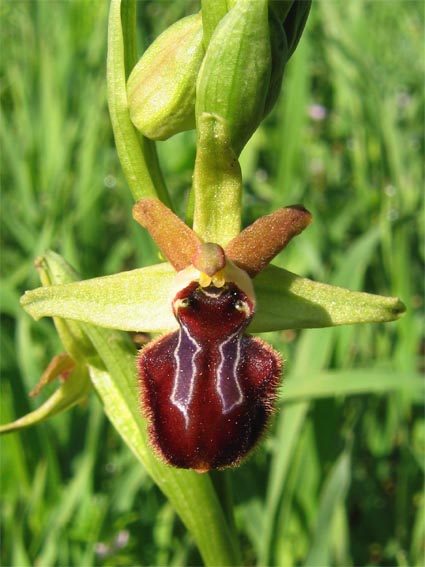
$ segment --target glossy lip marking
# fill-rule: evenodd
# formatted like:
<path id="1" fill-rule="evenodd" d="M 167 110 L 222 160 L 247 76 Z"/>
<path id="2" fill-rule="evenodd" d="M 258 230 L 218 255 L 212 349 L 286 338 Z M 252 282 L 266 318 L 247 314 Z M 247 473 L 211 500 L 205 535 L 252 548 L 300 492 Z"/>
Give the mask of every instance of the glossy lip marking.
<path id="1" fill-rule="evenodd" d="M 175 380 L 173 390 L 170 399 L 173 404 L 180 410 L 184 417 L 186 429 L 189 427 L 189 418 L 188 411 L 193 394 L 195 379 L 197 372 L 196 358 L 202 349 L 200 344 L 192 337 L 184 324 L 179 320 L 180 327 L 178 343 L 174 351 L 174 357 L 176 364 Z M 191 354 L 190 361 L 190 368 L 187 368 L 187 355 L 188 349 Z M 188 374 L 190 377 L 187 381 Z"/>
<path id="2" fill-rule="evenodd" d="M 241 404 L 244 400 L 244 396 L 241 389 L 237 375 L 237 370 L 240 362 L 241 346 L 241 330 L 239 330 L 221 343 L 219 349 L 220 357 L 220 362 L 218 366 L 216 374 L 217 382 L 217 391 L 221 399 L 224 414 L 228 413 L 235 407 Z M 236 356 L 232 356 L 229 352 L 228 355 L 229 360 L 233 362 L 231 372 L 227 373 L 228 368 L 225 367 L 226 359 L 225 350 L 227 345 L 231 346 L 236 337 Z M 230 394 L 234 397 L 234 401 L 228 406 L 228 398 Z M 223 391 L 225 387 L 232 390 L 225 395 Z"/>
<path id="3" fill-rule="evenodd" d="M 180 328 L 178 342 L 174 352 L 174 357 L 176 365 L 173 390 L 169 400 L 181 411 L 184 417 L 186 430 L 190 425 L 189 410 L 192 399 L 198 370 L 196 360 L 202 349 L 202 345 L 194 339 L 186 325 L 178 318 Z M 242 326 L 229 337 L 218 344 L 218 349 L 220 360 L 215 372 L 216 382 L 216 390 L 221 400 L 224 415 L 228 413 L 244 401 L 244 396 L 237 375 L 241 354 L 241 340 Z M 214 298 L 219 297 L 226 288 L 214 288 L 210 290 L 201 287 L 200 289 L 206 296 Z M 245 305 L 244 313 L 248 316 L 248 310 Z"/>

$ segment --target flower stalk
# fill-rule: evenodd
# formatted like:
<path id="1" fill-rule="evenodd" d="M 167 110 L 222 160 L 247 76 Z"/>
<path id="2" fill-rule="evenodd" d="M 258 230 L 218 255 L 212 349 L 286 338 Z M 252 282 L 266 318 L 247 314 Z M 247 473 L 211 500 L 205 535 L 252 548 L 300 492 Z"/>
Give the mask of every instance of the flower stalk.
<path id="1" fill-rule="evenodd" d="M 109 111 L 119 159 L 130 189 L 135 200 L 146 197 L 159 196 L 164 203 L 170 206 L 170 198 L 160 168 L 154 142 L 139 134 L 130 119 L 126 85 L 127 79 L 136 62 L 136 4 L 134 0 L 111 0 L 109 22 L 108 37 L 107 77 Z"/>

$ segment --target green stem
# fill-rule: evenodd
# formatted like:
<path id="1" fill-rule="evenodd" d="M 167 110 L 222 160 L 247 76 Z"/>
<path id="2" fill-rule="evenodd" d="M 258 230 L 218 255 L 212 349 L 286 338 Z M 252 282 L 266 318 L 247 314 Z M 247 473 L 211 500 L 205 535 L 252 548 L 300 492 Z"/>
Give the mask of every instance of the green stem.
<path id="1" fill-rule="evenodd" d="M 135 200 L 147 197 L 158 197 L 168 206 L 172 206 L 163 178 L 159 165 L 154 142 L 139 135 L 130 120 L 127 101 L 126 80 L 137 59 L 136 46 L 136 7 L 135 0 L 111 0 L 108 35 L 107 78 L 108 90 L 108 103 L 118 156 L 130 189 Z"/>
<path id="2" fill-rule="evenodd" d="M 235 522 L 234 511 L 233 486 L 232 481 L 232 471 L 227 470 L 223 471 L 211 471 L 210 475 L 218 497 L 226 517 L 230 535 L 233 541 L 238 541 L 238 536 Z"/>
<path id="3" fill-rule="evenodd" d="M 123 57 L 125 74 L 125 80 L 127 81 L 130 74 L 137 61 L 137 43 L 135 29 L 136 31 L 136 5 L 134 0 L 121 0 L 121 21 L 124 49 Z"/>
<path id="4" fill-rule="evenodd" d="M 224 246 L 240 233 L 241 215 L 242 176 L 238 160 L 231 147 L 228 129 L 226 122 L 218 116 L 206 113 L 197 118 L 197 153 L 193 178 L 194 207 L 193 228 L 200 238 L 207 242 L 214 242 Z"/>

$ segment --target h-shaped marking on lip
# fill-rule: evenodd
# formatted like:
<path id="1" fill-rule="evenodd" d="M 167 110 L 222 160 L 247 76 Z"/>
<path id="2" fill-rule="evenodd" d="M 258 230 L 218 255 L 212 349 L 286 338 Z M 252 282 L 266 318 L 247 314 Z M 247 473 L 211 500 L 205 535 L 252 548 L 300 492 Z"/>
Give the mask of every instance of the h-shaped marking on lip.
<path id="1" fill-rule="evenodd" d="M 197 358 L 202 349 L 202 345 L 192 337 L 186 326 L 180 321 L 179 339 L 174 352 L 174 357 L 176 364 L 173 389 L 170 400 L 181 412 L 184 416 L 186 429 L 189 425 L 189 408 L 192 400 L 195 383 L 198 373 Z M 216 370 L 216 389 L 221 401 L 224 415 L 228 413 L 243 401 L 244 397 L 238 380 L 237 371 L 240 359 L 241 347 L 241 333 L 238 331 L 220 343 L 218 349 L 220 356 L 220 360 Z"/>

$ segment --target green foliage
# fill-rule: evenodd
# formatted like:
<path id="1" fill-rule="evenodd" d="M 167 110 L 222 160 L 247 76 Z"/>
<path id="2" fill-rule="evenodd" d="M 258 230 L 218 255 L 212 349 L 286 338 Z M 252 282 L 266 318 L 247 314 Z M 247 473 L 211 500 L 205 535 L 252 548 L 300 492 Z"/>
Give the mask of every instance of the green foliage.
<path id="1" fill-rule="evenodd" d="M 266 335 L 287 359 L 279 412 L 264 444 L 245 465 L 227 474 L 234 490 L 237 529 L 241 537 L 244 564 L 279 565 L 418 565 L 422 563 L 424 534 L 422 481 L 425 431 L 419 382 L 422 317 L 423 203 L 421 199 L 423 138 L 421 109 L 423 12 L 422 2 L 316 2 L 304 35 L 285 72 L 284 96 L 240 156 L 244 183 L 244 226 L 277 207 L 301 201 L 314 215 L 314 224 L 275 260 L 279 266 L 314 279 L 358 290 L 401 297 L 409 309 L 402 320 L 389 324 L 277 333 Z M 30 402 L 27 396 L 60 346 L 51 320 L 35 323 L 20 309 L 18 297 L 38 283 L 32 260 L 49 247 L 60 253 L 87 278 L 148 265 L 159 260 L 153 244 L 131 217 L 132 202 L 116 156 L 107 109 L 105 77 L 107 2 L 79 0 L 74 2 L 2 3 L 2 71 L 2 287 L 1 420 L 6 423 L 39 406 L 55 387 Z M 193 542 L 169 504 L 109 424 L 97 399 L 33 429 L 4 437 L 1 442 L 2 522 L 2 565 L 195 565 L 201 563 Z M 176 210 L 183 212 L 193 169 L 195 139 L 189 131 L 167 141 L 158 150 Z M 140 6 L 140 40 L 144 46 L 175 20 L 200 8 L 198 3 L 143 2 Z"/>

